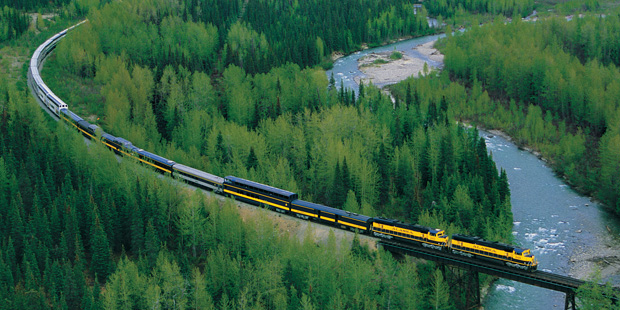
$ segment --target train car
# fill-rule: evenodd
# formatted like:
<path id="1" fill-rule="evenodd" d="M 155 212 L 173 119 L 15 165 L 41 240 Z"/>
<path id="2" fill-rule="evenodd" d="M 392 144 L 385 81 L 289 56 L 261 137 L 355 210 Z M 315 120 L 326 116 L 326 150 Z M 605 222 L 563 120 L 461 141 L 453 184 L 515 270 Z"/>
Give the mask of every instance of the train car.
<path id="1" fill-rule="evenodd" d="M 290 211 L 291 202 L 297 199 L 298 195 L 295 193 L 255 182 L 232 176 L 228 176 L 224 178 L 224 193 L 229 196 L 248 203 L 260 206 L 266 206 L 273 210 L 284 213 L 286 213 Z"/>
<path id="2" fill-rule="evenodd" d="M 118 155 L 122 155 L 121 150 L 123 146 L 118 140 L 117 142 L 117 137 L 114 136 L 110 134 L 103 132 L 102 131 L 101 138 L 101 143 L 103 144 L 111 150 L 112 150 Z"/>
<path id="3" fill-rule="evenodd" d="M 59 118 L 60 116 L 60 111 L 63 109 L 67 109 L 68 105 L 63 101 L 59 98 L 52 92 L 48 89 L 47 89 L 49 92 L 48 97 L 48 106 L 52 112 L 56 114 Z"/>
<path id="4" fill-rule="evenodd" d="M 454 234 L 450 244 L 450 248 L 453 253 L 469 257 L 474 257 L 483 259 L 508 266 L 521 269 L 533 271 L 537 269 L 538 262 L 528 249 L 521 248 L 510 245 L 497 242 L 493 242 L 485 240 L 479 237 Z"/>
<path id="5" fill-rule="evenodd" d="M 68 109 L 62 109 L 60 114 L 60 118 L 69 124 L 74 128 L 77 130 L 80 130 L 78 126 L 78 122 L 83 120 L 82 118 Z"/>
<path id="6" fill-rule="evenodd" d="M 216 193 L 223 193 L 223 188 L 224 178 L 214 175 L 205 172 L 194 168 L 176 163 L 178 164 L 173 165 L 173 176 L 178 179 L 181 179 L 189 183 L 204 189 L 208 189 L 213 191 Z"/>
<path id="7" fill-rule="evenodd" d="M 408 224 L 392 219 L 380 218 L 373 218 L 371 228 L 373 235 L 378 237 L 422 246 L 439 250 L 445 250 L 448 246 L 448 236 L 446 235 L 444 230 L 427 227 L 415 224 Z"/>
<path id="8" fill-rule="evenodd" d="M 96 139 L 96 134 L 97 130 L 99 127 L 93 124 L 91 124 L 87 121 L 82 119 L 82 120 L 77 121 L 77 127 L 80 132 L 87 138 L 93 140 L 91 139 Z"/>
<path id="9" fill-rule="evenodd" d="M 140 162 L 151 166 L 157 169 L 159 172 L 172 174 L 173 167 L 176 163 L 173 161 L 165 158 L 156 154 L 151 153 L 142 149 L 137 149 L 136 154 L 137 152 L 137 158 Z"/>
<path id="10" fill-rule="evenodd" d="M 330 225 L 364 233 L 369 232 L 371 217 L 334 208 L 323 205 L 301 200 L 294 200 L 291 204 L 290 213 L 303 219 L 313 219 Z"/>

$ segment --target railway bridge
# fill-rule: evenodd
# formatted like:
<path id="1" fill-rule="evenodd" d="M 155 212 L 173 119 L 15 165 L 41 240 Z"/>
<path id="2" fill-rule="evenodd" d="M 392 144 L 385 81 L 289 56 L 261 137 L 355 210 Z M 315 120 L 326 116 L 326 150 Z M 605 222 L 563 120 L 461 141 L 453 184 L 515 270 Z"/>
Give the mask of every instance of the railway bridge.
<path id="1" fill-rule="evenodd" d="M 409 247 L 396 243 L 384 241 L 378 241 L 379 245 L 389 252 L 399 255 L 411 256 L 428 260 L 434 261 L 438 264 L 445 276 L 452 275 L 452 283 L 463 288 L 466 294 L 465 304 L 459 305 L 466 309 L 472 309 L 480 306 L 480 297 L 479 272 L 494 276 L 524 283 L 530 285 L 565 293 L 565 310 L 576 310 L 575 297 L 576 290 L 585 283 L 585 281 L 565 276 L 543 271 L 538 271 L 532 272 L 495 264 L 493 263 L 446 252 L 442 252 L 420 247 Z M 618 304 L 617 297 L 611 297 L 614 304 Z M 616 289 L 616 292 L 620 292 L 620 290 Z"/>

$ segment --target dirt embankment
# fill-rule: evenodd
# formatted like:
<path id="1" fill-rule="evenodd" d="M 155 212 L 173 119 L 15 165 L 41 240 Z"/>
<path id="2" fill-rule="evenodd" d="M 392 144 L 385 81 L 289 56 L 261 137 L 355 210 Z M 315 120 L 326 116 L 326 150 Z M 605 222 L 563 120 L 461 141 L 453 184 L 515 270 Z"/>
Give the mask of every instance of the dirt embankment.
<path id="1" fill-rule="evenodd" d="M 301 242 L 303 241 L 309 231 L 314 238 L 314 242 L 318 245 L 326 245 L 328 240 L 330 230 L 334 232 L 338 248 L 343 244 L 351 245 L 355 236 L 354 232 L 334 227 L 321 224 L 314 221 L 306 220 L 264 209 L 238 201 L 234 201 L 233 204 L 237 209 L 243 221 L 246 222 L 253 218 L 259 216 L 267 218 L 278 230 L 281 235 L 291 238 L 295 238 Z M 372 251 L 377 250 L 377 239 L 362 234 L 358 234 L 359 240 L 362 245 L 366 245 Z M 212 192 L 202 191 L 207 196 L 213 198 L 217 198 L 222 204 L 226 198 Z M 193 187 L 186 185 L 189 190 L 193 192 Z"/>

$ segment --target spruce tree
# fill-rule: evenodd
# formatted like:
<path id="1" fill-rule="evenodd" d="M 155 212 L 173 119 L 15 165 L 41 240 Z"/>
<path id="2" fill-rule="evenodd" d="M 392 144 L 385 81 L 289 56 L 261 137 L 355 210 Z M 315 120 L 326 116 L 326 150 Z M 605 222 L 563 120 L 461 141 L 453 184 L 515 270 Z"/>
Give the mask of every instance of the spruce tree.
<path id="1" fill-rule="evenodd" d="M 382 142 L 379 147 L 379 151 L 376 160 L 378 168 L 379 176 L 380 176 L 379 183 L 379 204 L 383 206 L 387 204 L 389 195 L 389 182 L 390 184 L 389 176 L 389 172 L 388 170 L 389 160 L 384 146 Z"/>
<path id="2" fill-rule="evenodd" d="M 331 202 L 334 206 L 332 207 L 341 208 L 345 200 L 340 198 L 344 195 L 342 191 L 342 176 L 339 162 L 337 162 L 335 167 L 334 178 L 334 182 L 332 187 L 331 196 Z"/>
<path id="3" fill-rule="evenodd" d="M 411 88 L 411 83 L 407 83 L 407 87 L 405 101 L 406 108 L 409 109 L 409 108 L 413 103 L 413 98 Z"/>
<path id="4" fill-rule="evenodd" d="M 91 244 L 91 270 L 93 274 L 97 276 L 102 283 L 104 283 L 112 269 L 111 251 L 110 250 L 109 242 L 99 220 L 99 216 L 97 214 L 91 233 L 92 237 Z"/>
<path id="5" fill-rule="evenodd" d="M 347 194 L 351 188 L 351 179 L 348 167 L 346 160 L 346 157 L 343 158 L 343 163 L 341 173 L 341 183 L 342 181 L 341 189 L 341 193 L 343 196 L 346 192 Z"/>
<path id="6" fill-rule="evenodd" d="M 258 161 L 253 147 L 250 147 L 250 151 L 247 159 L 246 166 L 248 170 L 252 169 L 257 170 L 258 166 Z"/>
<path id="7" fill-rule="evenodd" d="M 146 230 L 144 240 L 145 238 L 145 244 L 144 249 L 147 260 L 150 267 L 152 267 L 155 265 L 160 248 L 160 241 L 156 231 L 153 224 L 153 220 L 150 218 L 146 226 Z"/>

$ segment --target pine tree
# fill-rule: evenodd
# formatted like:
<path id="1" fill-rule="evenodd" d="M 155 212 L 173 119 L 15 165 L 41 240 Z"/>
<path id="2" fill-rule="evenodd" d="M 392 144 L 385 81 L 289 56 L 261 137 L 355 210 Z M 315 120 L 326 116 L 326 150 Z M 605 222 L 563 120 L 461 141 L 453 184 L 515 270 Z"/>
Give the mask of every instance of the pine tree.
<path id="1" fill-rule="evenodd" d="M 351 188 L 351 179 L 348 167 L 346 160 L 346 157 L 343 158 L 343 163 L 341 173 L 342 184 L 341 187 L 341 194 L 348 193 Z"/>
<path id="2" fill-rule="evenodd" d="M 498 191 L 499 195 L 500 203 L 504 203 L 510 196 L 510 192 L 508 179 L 506 171 L 502 168 L 500 174 L 500 176 L 498 184 Z"/>
<path id="3" fill-rule="evenodd" d="M 364 85 L 363 81 L 360 81 L 360 84 L 358 89 L 359 99 L 364 98 Z"/>
<path id="4" fill-rule="evenodd" d="M 383 206 L 388 203 L 390 178 L 389 180 L 389 166 L 388 168 L 389 158 L 382 142 L 379 147 L 379 151 L 377 155 L 376 161 L 377 163 L 379 175 L 380 176 L 379 183 L 379 204 Z"/>
<path id="5" fill-rule="evenodd" d="M 406 97 L 405 102 L 406 108 L 409 109 L 409 108 L 413 103 L 413 98 L 411 88 L 411 83 L 407 83 Z"/>
<path id="6" fill-rule="evenodd" d="M 93 274 L 97 276 L 103 284 L 112 270 L 111 252 L 108 239 L 100 223 L 98 214 L 97 214 L 92 230 L 91 235 L 93 236 L 91 242 L 91 270 Z"/>
<path id="7" fill-rule="evenodd" d="M 211 310 L 215 309 L 212 298 L 207 289 L 205 281 L 204 276 L 197 267 L 193 269 L 192 274 L 191 284 L 193 288 L 193 296 L 191 296 L 191 309 L 200 309 Z"/>
<path id="8" fill-rule="evenodd" d="M 7 222 L 9 229 L 9 233 L 12 240 L 13 240 L 16 257 L 21 257 L 23 254 L 24 243 L 23 236 L 25 228 L 23 218 L 22 216 L 23 206 L 20 193 L 18 192 L 16 197 L 11 200 Z"/>
<path id="9" fill-rule="evenodd" d="M 248 170 L 252 169 L 257 170 L 258 168 L 258 161 L 253 147 L 250 147 L 250 151 L 247 159 L 246 166 Z"/>
<path id="10" fill-rule="evenodd" d="M 431 304 L 432 309 L 438 310 L 449 309 L 450 307 L 450 293 L 448 284 L 445 280 L 441 271 L 442 270 L 437 269 L 434 274 L 432 279 L 431 288 L 431 294 L 430 298 Z"/>
<path id="11" fill-rule="evenodd" d="M 160 242 L 153 224 L 153 220 L 149 219 L 146 227 L 146 231 L 144 239 L 145 239 L 145 246 L 144 248 L 146 257 L 150 267 L 152 267 L 155 265 L 160 248 L 161 247 Z"/>
<path id="12" fill-rule="evenodd" d="M 253 115 L 251 121 L 249 125 L 249 128 L 256 130 L 259 124 L 261 119 L 260 115 L 259 102 L 257 101 L 255 101 L 253 109 Z"/>
<path id="13" fill-rule="evenodd" d="M 335 208 L 341 208 L 344 202 L 344 199 L 340 198 L 343 196 L 342 187 L 342 175 L 339 162 L 337 162 L 335 168 L 334 177 L 334 181 L 331 192 L 331 202 Z"/>
<path id="14" fill-rule="evenodd" d="M 431 100 L 428 107 L 427 117 L 425 126 L 428 128 L 432 127 L 433 125 L 437 124 L 438 116 L 438 114 L 436 104 L 434 100 Z"/>
<path id="15" fill-rule="evenodd" d="M 131 215 L 132 215 L 131 233 L 131 252 L 135 255 L 141 253 L 144 248 L 144 237 L 145 233 L 144 226 L 144 217 L 142 213 L 142 209 L 139 205 L 134 205 L 133 211 Z"/>
<path id="16" fill-rule="evenodd" d="M 227 150 L 224 145 L 223 141 L 223 137 L 221 131 L 219 131 L 216 140 L 216 155 L 220 163 L 225 164 L 231 162 L 230 157 Z"/>

